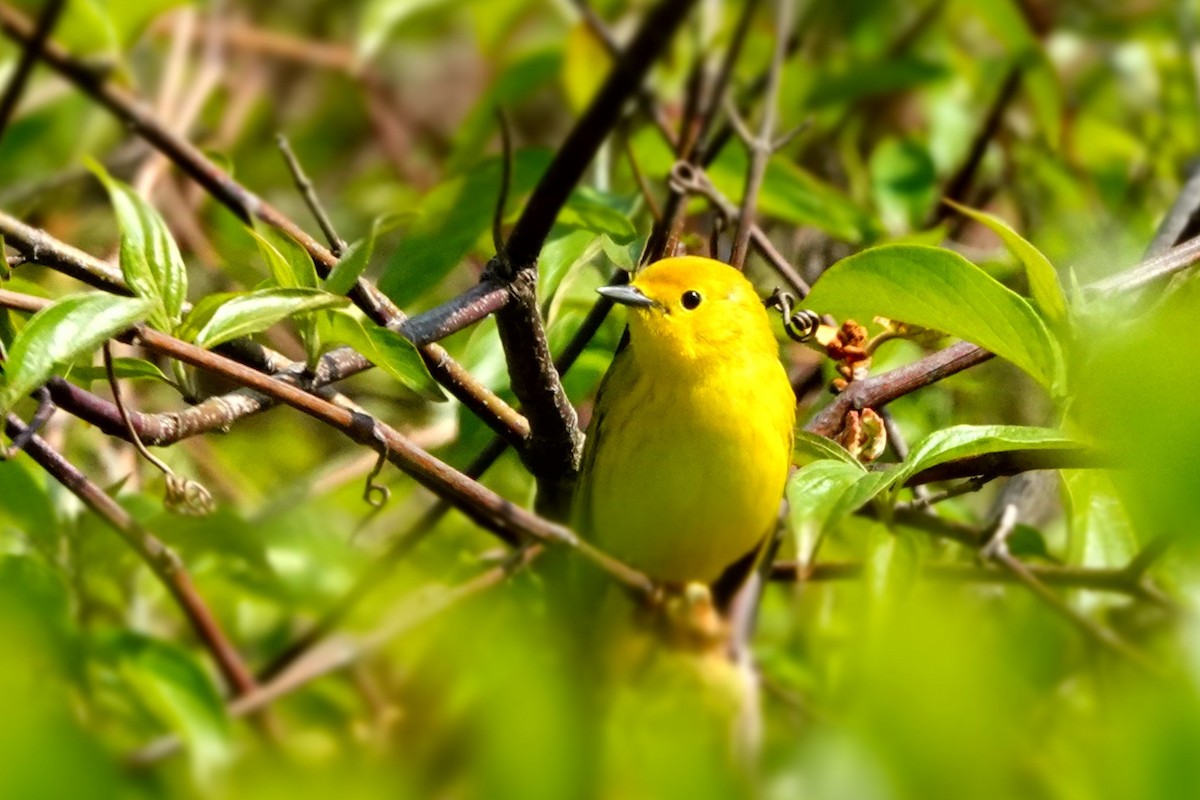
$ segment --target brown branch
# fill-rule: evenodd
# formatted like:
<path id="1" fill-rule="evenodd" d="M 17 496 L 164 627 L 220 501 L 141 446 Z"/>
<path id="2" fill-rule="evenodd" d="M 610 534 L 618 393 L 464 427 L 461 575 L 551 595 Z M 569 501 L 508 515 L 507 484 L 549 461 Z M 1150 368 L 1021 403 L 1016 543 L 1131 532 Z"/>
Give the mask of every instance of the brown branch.
<path id="1" fill-rule="evenodd" d="M 27 441 L 24 449 L 37 463 L 117 532 L 147 565 L 176 601 L 235 693 L 241 695 L 253 690 L 257 683 L 201 597 L 180 558 L 151 532 L 139 523 L 118 503 L 56 451 L 42 437 L 34 435 Z M 14 414 L 8 414 L 5 423 L 6 432 L 12 438 L 19 437 L 26 428 Z"/>
<path id="2" fill-rule="evenodd" d="M 122 275 L 106 263 L 0 211 L 0 235 L 30 261 L 45 265 L 97 288 L 117 294 L 131 295 Z M 197 434 L 226 428 L 239 419 L 274 406 L 271 399 L 242 390 L 223 397 L 211 398 L 197 406 L 178 413 L 169 412 L 156 421 L 149 415 L 133 415 L 135 428 L 144 441 L 155 446 L 165 445 Z M 473 382 L 462 367 L 447 357 L 445 361 L 430 363 L 430 354 L 444 350 L 425 349 L 423 354 L 433 374 L 444 382 L 455 380 L 460 373 L 468 378 L 461 391 L 454 393 L 461 399 L 469 395 L 471 402 L 463 401 L 485 421 L 494 420 L 490 427 L 512 444 L 522 446 L 528 434 L 528 425 L 523 416 L 490 392 L 472 393 L 470 387 Z M 113 408 L 104 409 L 102 400 L 89 398 L 79 389 L 56 379 L 50 383 L 62 408 L 101 426 L 110 434 L 122 435 Z M 369 361 L 348 348 L 340 348 L 323 357 L 307 388 L 317 388 L 346 378 L 372 367 Z M 271 373 L 286 372 L 298 381 L 307 380 L 305 366 L 272 353 L 262 367 Z M 265 352 L 265 348 L 250 344 L 252 350 Z M 247 360 L 239 353 L 238 360 Z M 236 341 L 231 347 L 241 347 Z"/>
<path id="3" fill-rule="evenodd" d="M 1019 450 L 988 453 L 941 463 L 917 473 L 905 482 L 905 486 L 911 487 L 936 482 L 968 478 L 980 478 L 993 479 L 1036 470 L 1090 468 L 1109 468 L 1115 466 L 1115 459 L 1093 449 L 1081 447 Z"/>
<path id="4" fill-rule="evenodd" d="M 404 533 L 397 538 L 389 547 L 356 581 L 353 587 L 309 630 L 290 645 L 265 668 L 261 677 L 268 678 L 276 674 L 335 629 L 346 616 L 388 576 L 398 562 L 412 552 L 453 506 L 440 498 Z M 556 368 L 563 376 L 570 370 L 600 327 L 613 306 L 613 302 L 604 296 L 594 303 L 591 310 L 555 363 Z M 507 444 L 501 437 L 495 437 L 464 470 L 464 475 L 477 480 L 492 466 L 507 449 Z M 610 284 L 622 284 L 628 279 L 628 273 L 619 269 Z"/>
<path id="5" fill-rule="evenodd" d="M 575 412 L 564 391 L 547 343 L 536 296 L 537 260 L 543 244 L 564 204 L 603 141 L 618 122 L 626 101 L 637 92 L 649 70 L 681 24 L 696 0 L 663 0 L 650 10 L 631 42 L 557 152 L 529 198 L 502 251 L 489 265 L 488 273 L 504 283 L 510 299 L 495 315 L 508 366 L 512 390 L 519 400 L 530 425 L 530 440 L 522 457 L 537 481 L 539 507 L 552 517 L 564 518 L 583 445 Z"/>
<path id="6" fill-rule="evenodd" d="M 249 191 L 211 161 L 194 145 L 177 135 L 142 102 L 51 42 L 47 42 L 41 56 L 50 67 L 100 103 L 165 155 L 216 199 L 244 220 L 255 217 L 292 237 L 310 254 L 319 273 L 325 275 L 337 264 L 337 258 L 281 212 Z M 422 355 L 432 375 L 454 396 L 498 433 L 523 439 L 523 420 L 502 400 L 477 381 L 440 346 L 431 344 L 421 347 Z M 348 295 L 369 317 L 380 324 L 398 328 L 406 317 L 377 289 L 361 278 Z M 27 44 L 33 36 L 32 26 L 23 15 L 6 5 L 0 5 L 0 31 L 18 43 Z"/>
<path id="7" fill-rule="evenodd" d="M 0 98 L 0 138 L 2 140 L 31 75 L 32 70 L 53 30 L 57 23 L 65 4 L 65 0 L 45 0 L 31 36 L 25 43 L 22 54 L 4 93 Z"/>
<path id="8" fill-rule="evenodd" d="M 972 142 L 964 162 L 948 182 L 943 194 L 944 198 L 959 203 L 966 202 L 968 194 L 989 145 L 999 131 L 1004 115 L 1014 98 L 1020 86 L 1022 75 L 1022 68 L 1018 66 L 1011 69 L 987 114 L 983 123 Z M 948 217 L 952 211 L 952 207 L 944 203 L 938 203 L 932 211 L 926 227 L 933 227 Z"/>
<path id="9" fill-rule="evenodd" d="M 569 529 L 515 505 L 416 446 L 397 430 L 361 412 L 332 403 L 226 357 L 143 326 L 136 326 L 117 338 L 202 369 L 209 370 L 246 387 L 254 389 L 296 409 L 339 431 L 355 442 L 383 453 L 389 461 L 430 491 L 449 502 L 482 528 L 496 534 L 506 541 L 529 538 L 539 543 L 568 547 L 630 591 L 650 597 L 656 596 L 657 588 L 650 579 L 584 541 Z M 0 306 L 22 311 L 36 311 L 48 303 L 44 299 L 0 289 Z"/>
<path id="10" fill-rule="evenodd" d="M 25 224 L 0 210 L 0 235 L 6 243 L 24 256 L 27 263 L 43 265 L 96 288 L 118 295 L 131 296 L 132 292 L 126 285 L 122 274 L 105 262 L 58 240 L 41 230 Z"/>
<path id="11" fill-rule="evenodd" d="M 543 552 L 539 546 L 531 546 L 521 550 L 504 563 L 489 569 L 456 587 L 418 592 L 412 597 L 406 598 L 388 620 L 376 630 L 356 641 L 347 640 L 331 642 L 327 646 L 310 651 L 257 689 L 229 703 L 227 713 L 233 717 L 242 717 L 257 711 L 319 678 L 359 662 L 391 641 L 463 602 L 505 582 L 511 575 L 527 566 Z M 132 754 L 126 761 L 131 767 L 146 767 L 179 751 L 183 742 L 173 734 L 151 743 Z"/>
<path id="12" fill-rule="evenodd" d="M 1047 586 L 1084 589 L 1143 597 L 1143 587 L 1139 581 L 1131 580 L 1126 570 L 1120 569 L 1026 565 L 1030 574 Z M 820 582 L 854 580 L 863 577 L 864 565 L 856 562 L 825 562 L 805 566 L 795 561 L 780 561 L 773 565 L 771 577 L 774 582 Z M 1017 583 L 1019 578 L 1011 572 L 994 567 L 949 563 L 921 564 L 920 577 L 936 581 L 954 583 Z"/>
<path id="13" fill-rule="evenodd" d="M 756 214 L 758 198 L 769 161 L 775 150 L 775 130 L 778 113 L 777 102 L 783 66 L 786 59 L 787 41 L 792 25 L 793 0 L 776 0 L 775 35 L 776 39 L 763 96 L 760 126 L 758 136 L 745 139 L 744 143 L 749 150 L 750 159 L 745 182 L 743 199 L 737 224 L 730 262 L 735 269 L 744 270 Z M 732 119 L 736 119 L 737 110 L 731 107 Z"/>
<path id="14" fill-rule="evenodd" d="M 311 181 L 303 169 L 286 136 L 282 133 L 276 133 L 277 145 L 286 163 L 298 191 L 326 238 L 330 251 L 335 257 L 340 259 L 347 249 L 347 244 L 338 234 L 317 194 Z"/>

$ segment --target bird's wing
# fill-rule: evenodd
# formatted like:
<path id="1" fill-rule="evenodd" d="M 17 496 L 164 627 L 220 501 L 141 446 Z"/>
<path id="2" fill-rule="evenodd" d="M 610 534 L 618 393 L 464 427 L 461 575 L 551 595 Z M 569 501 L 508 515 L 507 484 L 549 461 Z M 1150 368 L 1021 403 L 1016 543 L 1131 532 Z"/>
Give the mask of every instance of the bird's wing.
<path id="1" fill-rule="evenodd" d="M 591 537 L 590 522 L 590 492 L 596 457 L 604 431 L 605 418 L 613 398 L 608 395 L 614 385 L 629 385 L 619 377 L 613 377 L 632 369 L 632 355 L 628 346 L 629 334 L 627 328 L 619 343 L 610 366 L 604 376 L 598 389 L 591 418 L 588 426 L 574 501 L 574 517 L 576 529 L 586 537 Z"/>

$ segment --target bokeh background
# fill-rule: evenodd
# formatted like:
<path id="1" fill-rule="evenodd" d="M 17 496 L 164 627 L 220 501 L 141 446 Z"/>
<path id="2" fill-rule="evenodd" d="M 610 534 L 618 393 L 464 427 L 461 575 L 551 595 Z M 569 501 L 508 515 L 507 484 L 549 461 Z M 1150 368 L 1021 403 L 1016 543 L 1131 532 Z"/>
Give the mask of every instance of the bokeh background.
<path id="1" fill-rule="evenodd" d="M 761 737 L 749 763 L 719 756 L 685 715 L 645 730 L 603 724 L 586 701 L 589 676 L 573 668 L 552 615 L 556 599 L 535 568 L 487 585 L 471 583 L 504 556 L 502 544 L 452 512 L 338 628 L 345 663 L 287 693 L 250 721 L 229 714 L 220 680 L 169 596 L 127 546 L 25 457 L 0 463 L 0 797 L 523 797 L 622 796 L 1182 798 L 1200 794 L 1200 639 L 1196 621 L 1200 364 L 1194 288 L 1184 281 L 1099 301 L 1076 288 L 1138 263 L 1200 154 L 1200 5 L 1190 1 L 799 1 L 795 48 L 782 74 L 779 129 L 809 124 L 771 160 L 759 205 L 764 227 L 786 258 L 811 280 L 840 258 L 885 241 L 945 243 L 1021 293 L 1025 273 L 992 233 L 939 205 L 1012 82 L 960 200 L 1002 217 L 1049 257 L 1072 299 L 1071 374 L 1064 396 L 1053 398 L 1011 366 L 995 360 L 894 402 L 889 409 L 909 442 L 956 424 L 1058 425 L 1109 453 L 1114 469 L 1056 471 L 1023 532 L 1021 557 L 1036 565 L 1118 570 L 1163 536 L 1171 546 L 1149 569 L 1155 597 L 1066 586 L 1055 590 L 1066 606 L 1135 645 L 1147 663 L 1118 658 L 1025 586 L 993 581 L 937 579 L 929 565 L 974 569 L 976 554 L 923 533 L 852 515 L 827 532 L 817 561 L 863 565 L 851 579 L 777 583 L 766 590 L 752 650 L 760 673 Z M 242 183 L 315 231 L 274 140 L 286 133 L 343 238 L 353 242 L 384 221 L 368 275 L 410 314 L 432 307 L 473 285 L 492 252 L 491 225 L 502 169 L 495 106 L 508 112 L 516 144 L 506 218 L 510 222 L 608 69 L 609 55 L 568 0 L 419 0 L 212 2 L 70 0 L 54 38 L 109 79 L 128 86 Z M 392 497 L 376 512 L 361 497 L 375 455 L 284 408 L 159 452 L 177 470 L 206 484 L 220 507 L 207 518 L 182 518 L 163 510 L 161 479 L 120 442 L 60 414 L 46 436 L 184 558 L 205 598 L 251 665 L 266 665 L 337 601 L 434 499 L 391 468 L 381 473 Z M 92 156 L 120 178 L 149 188 L 190 266 L 191 296 L 257 285 L 270 273 L 246 228 L 84 94 L 40 67 L 0 145 L 0 208 L 98 257 L 114 257 L 119 236 L 105 191 L 82 163 Z M 539 293 L 553 348 L 561 351 L 613 270 L 634 264 L 653 221 L 636 172 L 660 201 L 674 157 L 649 121 L 632 110 L 577 188 L 541 256 Z M 489 430 L 456 403 L 430 404 L 383 375 L 367 373 L 344 384 L 346 394 L 461 469 L 489 442 Z M 742 3 L 702 1 L 650 79 L 668 122 L 679 124 L 690 74 L 722 57 Z M 444 343 L 470 371 L 511 401 L 495 324 L 486 320 Z M 624 324 L 613 314 L 564 380 L 583 417 Z M 833 365 L 779 335 L 799 393 L 802 421 L 828 400 Z M 750 96 L 778 35 L 766 2 L 754 17 L 733 86 Z M 938 505 L 940 515 L 969 525 L 988 525 L 1003 481 Z M 515 503 L 531 503 L 533 479 L 510 453 L 482 480 Z M 7 276 L 5 288 L 51 297 L 80 288 L 65 277 L 28 265 Z M 708 170 L 725 195 L 739 199 L 748 157 L 733 137 Z M 620 42 L 650 3 L 596 0 L 589 5 Z M 712 214 L 694 199 L 684 243 L 689 252 L 708 254 Z M 179 408 L 178 394 L 157 382 L 130 386 L 143 412 Z M 879 348 L 875 373 L 920 357 L 924 344 L 899 339 Z M 295 332 L 282 325 L 263 340 L 301 358 Z M 0 40 L 0 87 L 15 68 L 20 48 Z M 766 294 L 779 280 L 754 257 L 749 271 Z M 176 751 L 154 750 L 168 735 L 183 743 Z M 33 15 L 38 2 L 5 3 Z"/>

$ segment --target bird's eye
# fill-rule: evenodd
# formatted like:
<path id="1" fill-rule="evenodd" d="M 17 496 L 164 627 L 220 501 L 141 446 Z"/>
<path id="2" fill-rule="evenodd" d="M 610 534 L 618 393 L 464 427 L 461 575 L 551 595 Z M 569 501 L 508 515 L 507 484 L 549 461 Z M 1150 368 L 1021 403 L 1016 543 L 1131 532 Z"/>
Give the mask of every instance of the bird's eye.
<path id="1" fill-rule="evenodd" d="M 701 294 L 694 290 L 689 290 L 684 293 L 681 298 L 681 303 L 684 309 L 689 310 L 693 310 L 699 306 L 702 300 Z"/>

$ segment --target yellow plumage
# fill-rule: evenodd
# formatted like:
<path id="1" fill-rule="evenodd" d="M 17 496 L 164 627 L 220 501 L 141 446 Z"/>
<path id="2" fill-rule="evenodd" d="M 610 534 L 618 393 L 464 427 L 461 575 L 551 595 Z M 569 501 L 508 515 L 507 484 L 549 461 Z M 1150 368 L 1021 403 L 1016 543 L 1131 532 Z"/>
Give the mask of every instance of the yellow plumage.
<path id="1" fill-rule="evenodd" d="M 575 526 L 601 548 L 660 581 L 713 583 L 729 565 L 753 551 L 774 524 L 791 460 L 795 403 L 762 302 L 746 277 L 725 264 L 696 256 L 662 260 L 640 271 L 629 286 L 601 291 L 629 308 L 629 345 L 618 352 L 602 384 L 589 427 L 575 511 Z"/>

